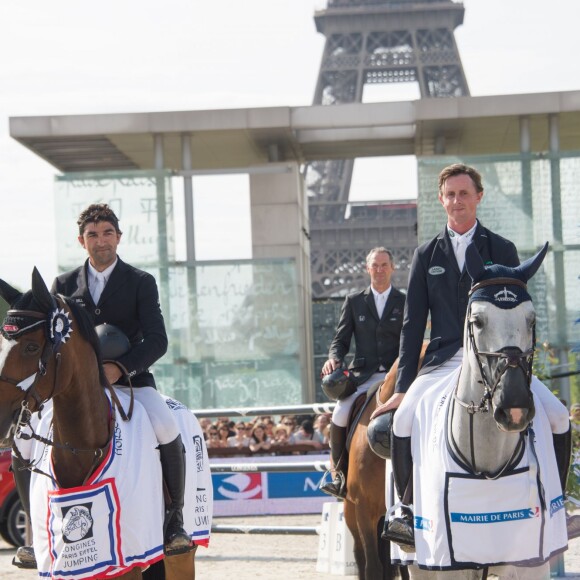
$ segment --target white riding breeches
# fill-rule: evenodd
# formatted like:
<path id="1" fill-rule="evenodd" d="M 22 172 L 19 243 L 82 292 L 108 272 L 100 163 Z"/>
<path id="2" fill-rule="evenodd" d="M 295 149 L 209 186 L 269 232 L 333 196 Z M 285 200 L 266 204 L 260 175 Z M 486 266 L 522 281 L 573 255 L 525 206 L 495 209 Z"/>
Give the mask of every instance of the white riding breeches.
<path id="1" fill-rule="evenodd" d="M 445 375 L 449 375 L 462 364 L 463 349 L 460 349 L 452 358 L 430 372 L 417 377 L 405 395 L 402 402 L 394 416 L 393 423 L 393 432 L 399 437 L 410 437 L 414 413 L 418 400 L 429 386 L 443 379 Z M 536 376 L 532 376 L 531 389 L 541 401 L 548 417 L 552 432 L 557 434 L 566 432 L 569 428 L 569 414 L 567 409 L 553 393 Z"/>
<path id="2" fill-rule="evenodd" d="M 376 383 L 383 380 L 386 374 L 386 371 L 382 371 L 372 374 L 365 382 L 358 386 L 355 392 L 351 395 L 337 402 L 332 415 L 332 422 L 339 427 L 346 427 L 348 422 L 350 411 L 354 402 L 359 395 L 368 391 L 371 386 Z"/>
<path id="3" fill-rule="evenodd" d="M 173 414 L 158 391 L 152 387 L 137 387 L 133 389 L 133 393 L 136 400 L 144 406 L 152 425 L 159 444 L 163 445 L 174 441 L 180 433 L 178 426 Z M 130 396 L 130 388 L 116 385 L 115 388 Z"/>

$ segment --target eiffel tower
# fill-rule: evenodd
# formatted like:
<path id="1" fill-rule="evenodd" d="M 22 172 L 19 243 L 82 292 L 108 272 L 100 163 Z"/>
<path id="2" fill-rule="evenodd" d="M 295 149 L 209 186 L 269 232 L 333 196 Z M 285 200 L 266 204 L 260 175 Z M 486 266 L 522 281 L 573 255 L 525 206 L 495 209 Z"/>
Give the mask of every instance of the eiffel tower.
<path id="1" fill-rule="evenodd" d="M 464 8 L 462 4 L 449 0 L 328 0 L 327 8 L 315 13 L 317 31 L 325 35 L 326 41 L 313 104 L 326 105 L 362 102 L 364 84 L 413 82 L 419 85 L 421 98 L 437 98 L 467 96 L 469 91 L 454 36 L 454 29 L 463 22 Z M 416 242 L 416 209 L 385 205 L 347 209 L 354 159 L 311 162 L 305 174 L 308 189 L 311 238 L 311 266 L 314 298 L 330 297 L 360 289 L 367 284 L 364 259 L 371 246 L 384 245 L 391 249 L 399 268 L 393 280 L 396 286 L 406 286 L 407 270 Z"/>

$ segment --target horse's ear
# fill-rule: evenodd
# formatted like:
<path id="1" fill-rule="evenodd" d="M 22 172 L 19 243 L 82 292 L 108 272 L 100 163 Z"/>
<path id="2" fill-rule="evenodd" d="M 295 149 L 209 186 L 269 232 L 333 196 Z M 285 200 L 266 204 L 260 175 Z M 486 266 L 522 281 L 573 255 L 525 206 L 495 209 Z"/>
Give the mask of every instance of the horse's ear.
<path id="1" fill-rule="evenodd" d="M 22 295 L 22 293 L 11 286 L 3 280 L 0 279 L 0 295 L 11 307 Z"/>
<path id="2" fill-rule="evenodd" d="M 465 264 L 467 271 L 474 283 L 480 280 L 485 272 L 485 265 L 475 245 L 472 241 L 466 248 L 465 260 Z"/>
<path id="3" fill-rule="evenodd" d="M 517 272 L 522 274 L 525 281 L 530 280 L 535 274 L 539 268 L 543 261 L 547 253 L 549 244 L 550 243 L 546 242 L 542 249 L 534 256 L 525 261 L 516 268 L 515 269 Z"/>
<path id="4" fill-rule="evenodd" d="M 34 298 L 38 303 L 43 312 L 47 312 L 52 311 L 54 302 L 52 297 L 44 281 L 37 268 L 35 266 L 32 273 L 32 293 Z"/>

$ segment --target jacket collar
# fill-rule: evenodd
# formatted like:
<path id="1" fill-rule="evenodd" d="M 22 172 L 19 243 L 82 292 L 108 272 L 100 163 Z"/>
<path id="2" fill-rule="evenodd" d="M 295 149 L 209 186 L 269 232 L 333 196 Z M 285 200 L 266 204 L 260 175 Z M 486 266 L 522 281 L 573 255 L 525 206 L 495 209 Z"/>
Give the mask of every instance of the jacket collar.
<path id="1" fill-rule="evenodd" d="M 117 264 L 111 273 L 99 300 L 99 304 L 101 304 L 113 294 L 124 282 L 124 273 L 127 269 L 127 265 L 122 261 L 120 257 L 117 257 Z M 81 270 L 78 283 L 79 290 L 86 294 L 90 295 L 88 283 L 88 267 L 89 258 L 85 262 L 84 266 Z"/>
<path id="2" fill-rule="evenodd" d="M 447 258 L 447 260 L 456 273 L 460 275 L 466 274 L 466 272 L 460 272 L 449 235 L 448 230 L 446 225 L 442 231 L 437 235 L 438 246 Z M 477 220 L 476 228 L 471 241 L 474 243 L 481 254 L 485 246 L 487 238 L 486 229 L 481 224 L 479 220 Z"/>

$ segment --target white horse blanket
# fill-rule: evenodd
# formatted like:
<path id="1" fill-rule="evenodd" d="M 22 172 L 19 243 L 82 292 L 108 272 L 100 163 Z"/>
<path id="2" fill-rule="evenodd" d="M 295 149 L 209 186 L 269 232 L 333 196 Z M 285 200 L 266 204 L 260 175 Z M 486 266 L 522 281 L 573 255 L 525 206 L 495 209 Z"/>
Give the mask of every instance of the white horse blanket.
<path id="1" fill-rule="evenodd" d="M 429 387 L 417 405 L 412 428 L 413 482 L 416 554 L 407 554 L 393 544 L 391 555 L 395 563 L 415 563 L 421 568 L 432 570 L 468 569 L 507 564 L 526 566 L 540 565 L 556 554 L 568 548 L 564 505 L 552 443 L 550 424 L 539 399 L 534 395 L 536 412 L 531 431 L 525 436 L 525 451 L 517 467 L 495 481 L 469 474 L 456 463 L 448 450 L 447 431 L 448 410 L 460 368 Z"/>
<path id="2" fill-rule="evenodd" d="M 163 540 L 162 533 L 164 510 L 161 468 L 156 438 L 145 409 L 135 400 L 132 420 L 126 423 L 117 416 L 112 444 L 107 456 L 85 485 L 76 488 L 60 489 L 53 480 L 41 474 L 33 473 L 31 483 L 31 515 L 35 552 L 40 576 L 62 580 L 113 577 L 126 573 L 131 567 L 149 565 L 163 558 Z M 211 530 L 213 499 L 209 463 L 199 423 L 192 413 L 175 400 L 166 398 L 166 404 L 175 412 L 186 450 L 186 505 L 184 509 L 185 529 L 197 543 L 207 546 Z M 30 457 L 43 472 L 52 474 L 51 448 L 34 440 L 29 447 Z M 50 437 L 52 433 L 52 407 L 49 403 L 45 408 L 35 430 L 40 434 Z M 129 406 L 129 396 L 117 391 L 118 398 L 125 409 Z"/>
<path id="3" fill-rule="evenodd" d="M 208 547 L 210 538 L 213 514 L 213 487 L 208 454 L 201 426 L 194 414 L 181 403 L 168 397 L 164 397 L 167 405 L 173 411 L 178 424 L 186 451 L 186 459 L 187 463 L 186 476 L 184 516 L 184 528 L 189 533 L 196 544 Z"/>

